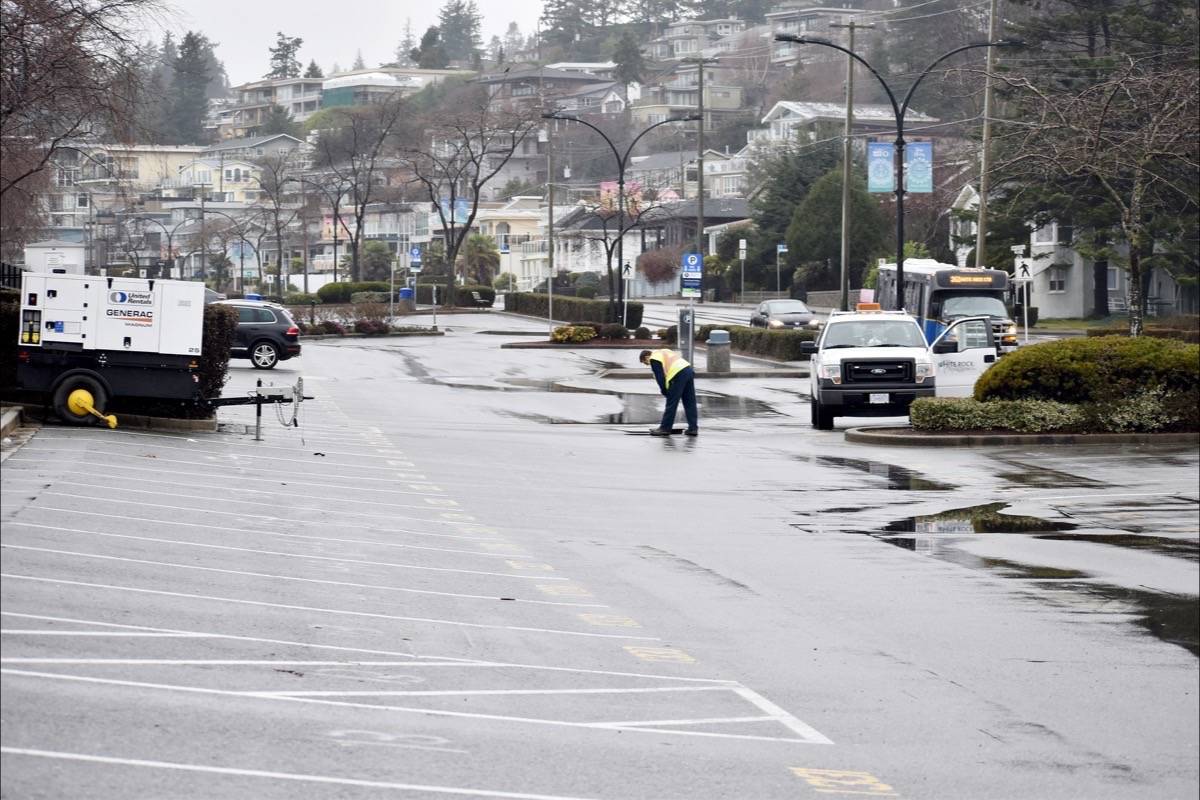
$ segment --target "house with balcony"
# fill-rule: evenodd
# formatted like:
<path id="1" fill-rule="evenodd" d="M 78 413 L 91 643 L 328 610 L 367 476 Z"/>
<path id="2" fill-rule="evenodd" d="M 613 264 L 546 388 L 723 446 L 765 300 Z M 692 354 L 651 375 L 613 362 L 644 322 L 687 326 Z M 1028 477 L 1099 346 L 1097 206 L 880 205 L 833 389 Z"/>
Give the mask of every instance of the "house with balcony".
<path id="1" fill-rule="evenodd" d="M 424 85 L 418 77 L 384 70 L 360 70 L 342 74 L 323 80 L 320 103 L 320 108 L 330 108 L 364 106 L 382 102 L 395 97 L 402 97 L 414 94 L 422 89 Z"/>
<path id="2" fill-rule="evenodd" d="M 821 37 L 844 47 L 848 45 L 848 32 L 846 28 L 833 26 L 846 24 L 853 20 L 868 23 L 871 12 L 882 10 L 891 5 L 883 0 L 860 0 L 844 2 L 842 6 L 826 5 L 816 0 L 786 0 L 764 15 L 770 28 L 771 64 L 782 66 L 793 66 L 799 59 L 803 50 L 805 62 L 842 61 L 846 57 L 830 47 L 806 47 L 792 43 L 774 41 L 775 34 Z"/>
<path id="3" fill-rule="evenodd" d="M 750 145 L 733 154 L 708 151 L 715 155 L 705 155 L 704 170 L 706 196 L 716 198 L 744 198 L 748 196 L 749 188 L 749 171 L 752 161 Z"/>
<path id="4" fill-rule="evenodd" d="M 656 85 L 642 86 L 641 97 L 629 107 L 635 126 L 641 127 L 668 119 L 697 112 L 699 97 L 699 75 L 697 65 L 682 65 L 668 79 Z M 743 101 L 742 86 L 714 82 L 718 72 L 706 65 L 704 95 L 705 128 L 710 129 L 718 126 L 723 119 L 742 113 Z M 687 127 L 693 127 L 696 123 L 689 123 Z"/>
<path id="5" fill-rule="evenodd" d="M 323 79 L 307 78 L 279 78 L 254 81 L 233 88 L 237 103 L 228 111 L 227 122 L 219 131 L 221 138 L 241 138 L 254 136 L 267 118 L 273 106 L 279 106 L 288 111 L 294 121 L 301 122 L 308 119 L 320 109 L 323 86 Z"/>
<path id="6" fill-rule="evenodd" d="M 529 65 L 509 68 L 501 72 L 485 74 L 479 77 L 478 82 L 488 88 L 494 110 L 531 107 L 543 102 L 548 109 L 557 107 L 556 98 L 574 93 L 588 86 L 603 82 L 602 78 L 587 72 L 563 70 Z"/>
<path id="7" fill-rule="evenodd" d="M 682 20 L 668 24 L 661 35 L 646 44 L 646 55 L 657 61 L 669 61 L 712 54 L 718 50 L 717 43 L 742 32 L 746 29 L 746 22 L 735 17 L 704 20 Z"/>
<path id="8" fill-rule="evenodd" d="M 750 131 L 747 135 L 749 143 L 770 146 L 780 146 L 788 144 L 813 142 L 841 136 L 844 131 L 846 105 L 827 102 L 793 101 L 780 101 L 775 104 L 761 120 L 765 128 Z M 882 104 L 855 104 L 853 114 L 852 134 L 895 134 L 895 117 L 891 106 Z M 940 120 L 910 108 L 905 117 L 906 132 L 918 132 L 921 126 L 936 124 Z"/>
<path id="9" fill-rule="evenodd" d="M 305 143 L 299 139 L 287 134 L 280 133 L 257 136 L 223 140 L 205 147 L 202 154 L 203 158 L 218 159 L 230 158 L 257 159 L 289 154 Z"/>
<path id="10" fill-rule="evenodd" d="M 208 193 L 208 197 L 220 201 L 251 205 L 261 197 L 260 181 L 262 176 L 262 168 L 249 160 L 204 158 L 196 160 L 182 167 L 177 178 L 172 185 L 163 184 L 162 189 L 179 189 L 186 195 L 202 186 Z"/>
<path id="11" fill-rule="evenodd" d="M 588 74 L 602 80 L 612 80 L 617 64 L 611 61 L 603 62 L 560 62 L 548 64 L 546 68 L 567 72 L 572 72 Z"/>

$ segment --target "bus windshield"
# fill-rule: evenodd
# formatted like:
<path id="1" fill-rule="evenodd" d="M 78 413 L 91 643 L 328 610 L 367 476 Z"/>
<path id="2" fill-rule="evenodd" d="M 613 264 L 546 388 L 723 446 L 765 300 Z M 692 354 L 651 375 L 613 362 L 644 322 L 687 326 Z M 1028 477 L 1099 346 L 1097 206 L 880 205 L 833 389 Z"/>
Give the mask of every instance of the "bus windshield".
<path id="1" fill-rule="evenodd" d="M 925 347 L 926 343 L 919 326 L 910 320 L 897 320 L 877 319 L 879 320 L 843 322 L 827 325 L 823 344 L 823 348 L 848 347 Z"/>
<path id="2" fill-rule="evenodd" d="M 943 319 L 968 316 L 987 316 L 999 318 L 1007 318 L 1008 314 L 1003 302 L 998 298 L 993 296 L 958 294 L 946 295 L 943 301 L 941 315 Z"/>

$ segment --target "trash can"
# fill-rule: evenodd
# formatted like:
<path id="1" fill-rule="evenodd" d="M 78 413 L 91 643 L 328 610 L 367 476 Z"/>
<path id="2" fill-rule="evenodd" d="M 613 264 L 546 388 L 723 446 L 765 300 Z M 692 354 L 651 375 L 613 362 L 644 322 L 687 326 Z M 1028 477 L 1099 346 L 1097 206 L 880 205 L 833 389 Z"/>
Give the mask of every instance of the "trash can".
<path id="1" fill-rule="evenodd" d="M 262 295 L 258 293 L 247 293 L 244 295 L 244 299 L 254 301 L 262 301 Z"/>
<path id="2" fill-rule="evenodd" d="M 400 306 L 407 311 L 415 311 L 416 307 L 414 293 L 414 289 L 409 287 L 399 288 L 398 298 Z"/>
<path id="3" fill-rule="evenodd" d="M 708 372 L 726 373 L 731 371 L 730 362 L 730 337 L 728 331 L 716 329 L 709 332 L 707 343 L 707 352 L 706 363 Z"/>

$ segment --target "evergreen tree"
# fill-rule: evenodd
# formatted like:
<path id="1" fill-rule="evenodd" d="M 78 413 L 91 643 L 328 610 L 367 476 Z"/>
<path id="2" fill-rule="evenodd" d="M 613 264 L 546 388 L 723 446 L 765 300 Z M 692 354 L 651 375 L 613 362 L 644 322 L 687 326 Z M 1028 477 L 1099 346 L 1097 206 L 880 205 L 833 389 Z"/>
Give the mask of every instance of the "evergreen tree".
<path id="1" fill-rule="evenodd" d="M 265 77 L 270 78 L 292 78 L 299 77 L 301 73 L 301 64 L 295 57 L 304 40 L 300 37 L 289 37 L 278 31 L 276 45 L 269 48 L 271 69 Z"/>
<path id="2" fill-rule="evenodd" d="M 259 128 L 258 133 L 262 135 L 286 134 L 300 138 L 300 132 L 299 127 L 287 109 L 277 104 L 273 104 L 269 109 L 267 116 Z"/>
<path id="3" fill-rule="evenodd" d="M 445 69 L 449 60 L 442 42 L 440 30 L 437 26 L 430 26 L 423 35 L 419 46 L 409 54 L 419 68 L 426 69 Z"/>
<path id="4" fill-rule="evenodd" d="M 321 69 L 314 60 L 311 60 L 303 76 L 305 78 L 323 78 L 324 75 Z"/>
<path id="5" fill-rule="evenodd" d="M 221 98 L 228 95 L 229 83 L 228 76 L 223 63 L 216 56 L 215 49 L 217 45 L 205 37 L 202 37 L 207 69 L 209 78 L 206 88 L 206 96 L 210 99 Z"/>
<path id="6" fill-rule="evenodd" d="M 406 18 L 401 41 L 396 50 L 395 55 L 395 61 L 398 66 L 412 66 L 414 61 L 411 55 L 412 51 L 417 48 L 417 41 L 413 32 L 412 27 L 411 18 Z"/>
<path id="7" fill-rule="evenodd" d="M 645 61 L 638 43 L 632 32 L 626 31 L 618 42 L 612 53 L 612 59 L 616 64 L 613 75 L 614 79 L 622 84 L 628 93 L 628 86 L 632 83 L 641 83 L 644 79 Z"/>
<path id="8" fill-rule="evenodd" d="M 590 15 L 589 4 L 586 0 L 544 0 L 542 19 L 542 35 L 546 42 L 566 49 L 572 47 L 585 36 L 588 30 L 588 19 Z"/>
<path id="9" fill-rule="evenodd" d="M 171 120 L 173 111 L 172 94 L 175 78 L 175 64 L 178 59 L 178 51 L 172 34 L 168 32 L 164 37 L 160 47 L 149 51 L 147 76 L 145 80 L 146 105 L 143 117 L 138 126 L 143 129 L 142 134 L 151 140 L 168 144 L 176 143 Z"/>
<path id="10" fill-rule="evenodd" d="M 366 68 L 361 49 L 356 51 L 356 56 L 351 69 L 354 70 L 362 70 Z"/>
<path id="11" fill-rule="evenodd" d="M 336 61 L 332 63 L 328 74 L 332 76 L 332 75 L 336 75 L 342 72 L 342 70 L 338 62 Z"/>
<path id="12" fill-rule="evenodd" d="M 790 257 L 794 252 L 800 263 L 801 283 L 806 290 L 837 289 L 840 277 L 842 184 L 842 170 L 840 166 L 818 179 L 794 210 L 786 235 Z M 851 286 L 859 285 L 869 259 L 888 245 L 887 220 L 880 209 L 878 201 L 867 192 L 865 175 L 852 171 L 850 193 L 850 240 L 849 276 Z"/>
<path id="13" fill-rule="evenodd" d="M 174 64 L 174 72 L 171 94 L 170 137 L 178 143 L 200 144 L 205 141 L 204 123 L 207 112 L 208 100 L 206 93 L 209 80 L 207 55 L 205 51 L 206 40 L 201 34 L 190 31 L 184 35 L 179 47 L 179 54 Z"/>
<path id="14" fill-rule="evenodd" d="M 477 59 L 482 48 L 481 31 L 481 18 L 474 0 L 447 0 L 439 12 L 439 29 L 443 47 L 448 60 L 471 63 Z"/>
<path id="15" fill-rule="evenodd" d="M 524 40 L 517 23 L 514 21 L 509 23 L 507 30 L 503 38 L 503 47 L 507 57 L 511 60 L 520 60 L 520 55 L 523 50 L 525 45 Z"/>

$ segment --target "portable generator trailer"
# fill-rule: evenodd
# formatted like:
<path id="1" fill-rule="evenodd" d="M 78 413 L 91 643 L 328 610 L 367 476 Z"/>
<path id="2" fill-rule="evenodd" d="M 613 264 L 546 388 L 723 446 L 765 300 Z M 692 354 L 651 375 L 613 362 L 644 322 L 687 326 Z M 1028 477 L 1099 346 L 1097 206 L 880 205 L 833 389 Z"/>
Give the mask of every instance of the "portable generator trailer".
<path id="1" fill-rule="evenodd" d="M 76 275 L 59 273 L 25 273 L 22 277 L 17 377 L 18 388 L 44 394 L 60 418 L 70 424 L 90 424 L 98 417 L 115 428 L 115 418 L 102 414 L 112 397 L 128 397 L 193 401 L 201 399 L 198 370 L 203 337 L 204 283 L 198 282 Z"/>

